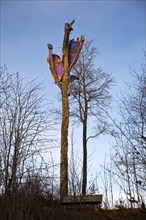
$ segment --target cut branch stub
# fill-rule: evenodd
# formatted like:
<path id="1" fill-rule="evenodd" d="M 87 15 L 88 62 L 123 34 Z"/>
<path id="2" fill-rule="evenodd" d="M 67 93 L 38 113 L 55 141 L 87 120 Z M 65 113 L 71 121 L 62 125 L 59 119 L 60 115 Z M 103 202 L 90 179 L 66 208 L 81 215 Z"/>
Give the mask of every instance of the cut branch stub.
<path id="1" fill-rule="evenodd" d="M 85 41 L 85 38 L 82 34 L 81 39 L 81 40 L 84 44 Z"/>
<path id="2" fill-rule="evenodd" d="M 69 35 L 70 31 L 74 30 L 73 29 L 72 26 L 75 22 L 75 20 L 74 20 L 70 23 L 66 23 L 65 25 L 65 29 L 64 27 L 65 31 L 63 43 L 63 51 L 62 49 L 63 55 L 65 53 L 64 49 L 65 49 L 67 45 L 68 47 Z"/>
<path id="3" fill-rule="evenodd" d="M 68 23 L 65 24 L 65 29 L 69 31 L 72 31 L 73 30 L 72 26 Z"/>
<path id="4" fill-rule="evenodd" d="M 49 50 L 52 50 L 53 48 L 52 44 L 49 44 L 47 45 Z"/>
<path id="5" fill-rule="evenodd" d="M 73 30 L 72 26 L 75 22 L 75 18 L 71 23 L 66 23 L 65 25 L 65 29 L 69 31 L 69 32 Z"/>
<path id="6" fill-rule="evenodd" d="M 82 35 L 80 39 L 81 39 L 80 44 L 77 51 L 75 56 L 72 62 L 69 67 L 69 72 L 70 72 L 72 68 L 77 61 L 79 54 L 82 48 L 83 44 L 85 40 L 84 36 Z"/>
<path id="7" fill-rule="evenodd" d="M 48 44 L 49 54 L 50 58 L 50 62 L 49 63 L 51 72 L 54 79 L 59 88 L 62 89 L 62 86 L 57 76 L 54 66 L 52 52 L 53 46 L 50 44 Z"/>

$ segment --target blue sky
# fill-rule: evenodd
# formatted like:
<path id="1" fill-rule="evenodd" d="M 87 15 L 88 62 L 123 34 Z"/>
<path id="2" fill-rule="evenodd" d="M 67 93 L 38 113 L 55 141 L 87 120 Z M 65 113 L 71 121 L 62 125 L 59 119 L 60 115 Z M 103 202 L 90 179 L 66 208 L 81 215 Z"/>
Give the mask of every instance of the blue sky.
<path id="1" fill-rule="evenodd" d="M 75 19 L 74 30 L 71 35 L 73 39 L 83 34 L 87 40 L 94 39 L 94 46 L 98 48 L 99 54 L 95 60 L 95 65 L 101 68 L 108 73 L 112 73 L 118 83 L 114 88 L 113 93 L 117 93 L 124 88 L 123 81 L 130 82 L 132 78 L 129 72 L 129 65 L 138 72 L 144 59 L 144 51 L 146 48 L 146 4 L 144 0 L 122 0 L 124 1 L 116 0 L 112 1 L 108 0 L 86 1 L 82 0 L 74 1 L 38 1 L 34 0 L 28 1 L 1 0 L 1 19 L 0 27 L 1 31 L 0 40 L 0 64 L 7 66 L 10 73 L 14 73 L 18 72 L 25 78 L 29 80 L 36 78 L 38 82 L 45 80 L 47 98 L 54 100 L 59 91 L 58 87 L 54 83 L 50 73 L 50 71 L 46 62 L 46 57 L 48 52 L 47 45 L 49 43 L 53 44 L 54 49 L 53 52 L 61 55 L 62 44 L 64 31 L 64 24 Z M 98 144 L 100 148 L 100 153 L 95 148 L 89 148 L 89 154 L 95 151 L 96 162 L 103 158 L 109 147 L 104 137 Z M 93 167 L 97 165 L 95 162 Z"/>
<path id="2" fill-rule="evenodd" d="M 117 80 L 126 79 L 130 78 L 129 73 L 129 66 L 130 66 L 138 70 L 143 60 L 145 45 L 145 15 L 145 1 L 138 0 L 136 1 L 108 1 L 60 1 L 26 1 L 22 0 L 18 1 L 13 0 L 9 1 L 1 1 L 1 51 L 1 65 L 6 64 L 11 72 L 19 72 L 27 78 L 32 78 L 37 77 L 39 80 L 44 79 L 48 80 L 49 92 L 51 94 L 52 89 L 57 90 L 54 86 L 49 69 L 46 63 L 47 49 L 47 43 L 52 43 L 54 47 L 54 52 L 61 55 L 61 52 L 63 36 L 64 24 L 75 18 L 74 30 L 71 35 L 71 37 L 75 38 L 83 34 L 87 40 L 94 39 L 94 45 L 99 49 L 99 54 L 95 62 L 97 67 L 101 67 L 106 71 L 113 74 Z"/>

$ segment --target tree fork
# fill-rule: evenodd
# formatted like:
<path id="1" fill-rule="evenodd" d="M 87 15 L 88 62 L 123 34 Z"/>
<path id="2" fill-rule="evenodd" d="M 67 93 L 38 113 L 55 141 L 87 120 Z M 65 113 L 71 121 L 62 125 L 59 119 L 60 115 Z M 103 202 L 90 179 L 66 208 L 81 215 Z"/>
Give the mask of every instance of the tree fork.
<path id="1" fill-rule="evenodd" d="M 72 25 L 74 24 L 75 20 L 74 20 L 70 23 L 66 23 L 64 29 L 64 33 L 63 46 L 62 50 L 63 56 L 62 60 L 64 69 L 63 71 L 63 75 L 62 82 L 59 81 L 57 76 L 56 73 L 54 66 L 52 54 L 53 46 L 50 44 L 48 44 L 48 47 L 50 59 L 50 69 L 56 83 L 60 89 L 61 90 L 62 100 L 62 115 L 61 136 L 61 141 L 60 160 L 60 199 L 62 200 L 64 196 L 68 195 L 68 137 L 69 117 L 69 106 L 68 93 L 69 77 L 69 73 L 76 62 L 78 58 L 78 56 L 82 48 L 84 42 L 84 38 L 85 37 L 81 36 L 81 40 L 77 51 L 71 64 L 69 66 L 69 35 L 72 30 L 73 30 Z"/>

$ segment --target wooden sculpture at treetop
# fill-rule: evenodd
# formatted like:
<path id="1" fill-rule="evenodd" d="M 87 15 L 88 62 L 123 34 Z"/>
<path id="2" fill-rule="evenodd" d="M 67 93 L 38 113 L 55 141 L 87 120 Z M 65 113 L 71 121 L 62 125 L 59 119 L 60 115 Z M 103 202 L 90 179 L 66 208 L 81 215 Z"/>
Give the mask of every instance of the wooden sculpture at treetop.
<path id="1" fill-rule="evenodd" d="M 74 24 L 75 20 L 74 20 L 70 23 L 66 23 L 64 29 L 64 35 L 62 53 L 62 61 L 59 56 L 55 54 L 52 54 L 53 46 L 50 44 L 48 44 L 48 48 L 49 52 L 47 59 L 51 72 L 56 84 L 57 84 L 61 91 L 62 99 L 62 115 L 61 136 L 61 147 L 60 154 L 61 152 L 60 159 L 60 199 L 63 199 L 64 196 L 68 195 L 68 138 L 69 116 L 69 110 L 68 89 L 68 85 L 73 81 L 79 79 L 75 76 L 70 74 L 70 72 L 72 68 L 76 62 L 83 45 L 84 39 L 84 37 L 82 36 L 76 40 L 72 39 L 73 40 L 69 40 L 69 36 L 71 31 L 73 30 L 72 25 Z"/>

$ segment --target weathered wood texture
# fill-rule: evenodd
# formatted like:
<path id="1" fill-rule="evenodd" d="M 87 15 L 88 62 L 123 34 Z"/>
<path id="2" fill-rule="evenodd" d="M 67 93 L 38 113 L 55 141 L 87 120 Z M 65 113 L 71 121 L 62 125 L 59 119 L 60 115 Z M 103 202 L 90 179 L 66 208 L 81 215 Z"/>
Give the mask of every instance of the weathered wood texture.
<path id="1" fill-rule="evenodd" d="M 69 118 L 69 108 L 68 91 L 69 77 L 69 73 L 71 69 L 77 60 L 77 58 L 79 54 L 83 44 L 83 40 L 82 40 L 79 48 L 73 61 L 69 67 L 69 35 L 71 30 L 73 30 L 72 27 L 72 26 L 74 22 L 73 20 L 69 25 L 69 23 L 65 24 L 64 32 L 63 47 L 62 51 L 63 55 L 63 61 L 64 69 L 62 83 L 62 116 L 61 135 L 61 143 L 60 162 L 60 198 L 63 199 L 65 195 L 66 197 L 68 194 L 68 136 Z"/>
<path id="2" fill-rule="evenodd" d="M 63 55 L 63 59 L 64 69 L 62 83 L 62 116 L 61 135 L 61 141 L 60 160 L 60 196 L 61 200 L 64 196 L 68 195 L 68 136 L 69 118 L 69 109 L 68 90 L 68 76 L 69 72 L 68 67 L 69 66 L 68 61 L 69 45 L 68 45 L 70 29 L 65 25 L 65 27 L 64 31 L 65 31 L 63 43 L 63 51 L 62 49 Z"/>
<path id="3" fill-rule="evenodd" d="M 74 59 L 70 65 L 69 68 L 69 72 L 70 72 L 72 68 L 77 61 L 79 54 L 82 48 L 83 44 L 85 40 L 83 36 L 81 36 L 81 41 L 78 49 L 75 57 L 74 58 Z"/>
<path id="4" fill-rule="evenodd" d="M 54 78 L 56 83 L 61 90 L 62 88 L 62 86 L 58 79 L 57 74 L 56 76 L 56 71 L 55 70 L 53 61 L 52 52 L 53 46 L 50 44 L 48 44 L 48 47 L 50 59 L 50 69 L 52 74 Z"/>
<path id="5" fill-rule="evenodd" d="M 83 195 L 79 196 L 66 196 L 64 197 L 62 202 L 60 203 L 65 205 L 78 204 L 101 204 L 102 202 L 102 195 L 88 195 L 82 196 Z"/>
<path id="6" fill-rule="evenodd" d="M 52 54 L 53 46 L 50 44 L 48 44 L 48 47 L 50 59 L 50 69 L 56 83 L 60 89 L 61 90 L 62 100 L 62 116 L 61 135 L 61 140 L 60 161 L 60 198 L 63 199 L 65 195 L 66 197 L 68 194 L 68 137 L 69 117 L 69 109 L 68 90 L 68 86 L 70 82 L 69 77 L 69 73 L 76 62 L 84 42 L 84 37 L 82 36 L 78 50 L 71 64 L 69 66 L 69 35 L 72 30 L 73 30 L 72 25 L 74 24 L 75 20 L 74 20 L 70 23 L 66 23 L 64 29 L 64 33 L 63 46 L 62 50 L 63 56 L 62 60 L 63 66 L 63 77 L 61 83 L 59 80 L 56 73 L 54 66 Z"/>

